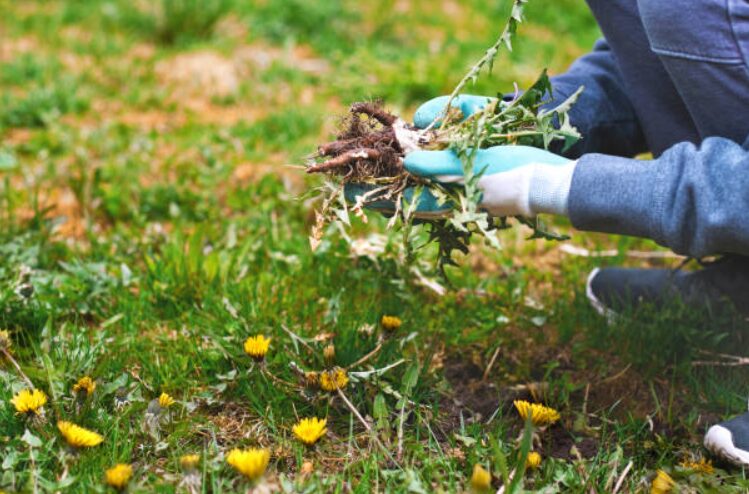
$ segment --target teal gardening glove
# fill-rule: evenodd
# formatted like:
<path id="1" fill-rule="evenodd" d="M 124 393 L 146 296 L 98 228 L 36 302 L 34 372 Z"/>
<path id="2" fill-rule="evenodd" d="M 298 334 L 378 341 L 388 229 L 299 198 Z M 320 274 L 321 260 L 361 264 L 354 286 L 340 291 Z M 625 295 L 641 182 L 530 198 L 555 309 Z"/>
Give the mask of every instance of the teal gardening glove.
<path id="1" fill-rule="evenodd" d="M 474 171 L 481 174 L 478 185 L 482 192 L 481 208 L 494 216 L 531 216 L 542 213 L 566 215 L 568 198 L 575 162 L 541 149 L 525 146 L 498 146 L 490 148 L 477 150 L 474 155 Z M 404 167 L 410 173 L 442 183 L 462 183 L 463 178 L 462 161 L 453 151 L 424 151 L 418 150 L 405 155 Z M 442 96 L 424 103 L 415 113 L 414 122 L 417 127 L 424 128 L 440 117 L 448 97 Z M 436 218 L 449 216 L 450 209 L 445 205 L 440 205 L 431 194 L 422 193 L 415 213 L 418 218 Z M 491 98 L 481 96 L 461 95 L 454 100 L 451 105 L 461 109 L 466 118 L 490 102 Z M 393 203 L 383 201 L 369 205 L 373 209 L 387 212 L 394 210 Z M 348 197 L 362 194 L 352 187 L 347 190 Z M 410 199 L 408 192 L 405 199 Z"/>

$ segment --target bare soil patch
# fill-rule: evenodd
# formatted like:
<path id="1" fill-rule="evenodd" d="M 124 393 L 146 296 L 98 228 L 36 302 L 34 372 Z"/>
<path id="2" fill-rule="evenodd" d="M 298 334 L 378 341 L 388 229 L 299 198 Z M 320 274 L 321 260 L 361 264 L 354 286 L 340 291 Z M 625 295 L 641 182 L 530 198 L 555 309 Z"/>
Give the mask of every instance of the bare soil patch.
<path id="1" fill-rule="evenodd" d="M 240 73 L 235 63 L 221 55 L 211 51 L 200 51 L 198 52 L 186 53 L 158 62 L 155 67 L 155 72 L 158 78 L 173 91 L 172 97 L 176 99 L 198 95 L 204 98 L 221 97 L 227 97 L 237 93 L 240 83 Z"/>

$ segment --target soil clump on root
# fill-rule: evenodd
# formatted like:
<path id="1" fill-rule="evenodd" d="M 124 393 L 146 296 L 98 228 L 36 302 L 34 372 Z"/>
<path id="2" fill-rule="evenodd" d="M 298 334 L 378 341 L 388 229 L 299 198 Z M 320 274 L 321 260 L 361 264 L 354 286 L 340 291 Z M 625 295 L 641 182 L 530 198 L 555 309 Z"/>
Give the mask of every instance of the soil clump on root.
<path id="1" fill-rule="evenodd" d="M 325 160 L 311 164 L 307 169 L 307 173 L 322 173 L 342 176 L 344 182 L 365 182 L 373 179 L 395 177 L 405 174 L 402 163 L 405 151 L 398 139 L 395 126 L 400 122 L 399 118 L 385 110 L 381 102 L 358 102 L 351 105 L 349 112 L 342 120 L 341 128 L 336 140 L 319 146 L 316 158 Z"/>

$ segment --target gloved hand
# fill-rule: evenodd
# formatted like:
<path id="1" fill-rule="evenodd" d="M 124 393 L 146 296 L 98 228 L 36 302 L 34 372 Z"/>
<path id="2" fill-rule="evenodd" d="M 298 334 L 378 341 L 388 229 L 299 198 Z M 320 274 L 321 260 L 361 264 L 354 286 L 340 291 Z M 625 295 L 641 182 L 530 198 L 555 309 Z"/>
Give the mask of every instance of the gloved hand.
<path id="1" fill-rule="evenodd" d="M 542 213 L 566 215 L 568 198 L 575 162 L 541 149 L 525 146 L 497 146 L 493 148 L 478 150 L 474 157 L 474 171 L 481 174 L 478 185 L 484 194 L 480 206 L 494 216 L 531 215 Z M 441 151 L 417 151 L 407 154 L 403 164 L 410 173 L 445 183 L 463 183 L 462 161 L 451 150 Z M 428 101 L 418 108 L 414 116 L 414 125 L 420 128 L 428 127 L 435 119 L 439 119 L 449 96 L 441 96 Z M 447 205 L 439 205 L 437 199 L 426 189 L 420 197 L 416 213 L 417 218 L 437 218 L 449 216 L 451 208 Z M 486 96 L 460 95 L 452 101 L 451 106 L 460 108 L 465 119 L 495 99 Z M 346 196 L 350 200 L 366 192 L 368 187 L 348 184 L 346 188 Z M 395 211 L 392 202 L 382 201 L 368 205 L 368 207 L 386 213 Z M 405 190 L 406 200 L 411 200 L 412 191 Z"/>
<path id="2" fill-rule="evenodd" d="M 416 111 L 414 115 L 414 125 L 419 128 L 426 128 L 434 121 L 440 117 L 445 106 L 450 96 L 441 96 L 432 99 L 422 104 Z M 459 108 L 463 114 L 464 118 L 467 118 L 486 106 L 487 104 L 496 100 L 496 98 L 472 95 L 458 95 L 451 103 L 451 107 Z"/>
<path id="3" fill-rule="evenodd" d="M 530 216 L 541 213 L 560 214 L 565 215 L 567 211 L 567 203 L 575 162 L 541 149 L 525 146 L 497 146 L 476 151 L 473 158 L 474 173 L 481 173 L 478 183 L 483 195 L 479 206 L 493 216 L 508 216 L 519 215 Z M 404 166 L 410 173 L 444 183 L 463 183 L 462 161 L 453 151 L 415 151 L 405 156 Z M 417 217 L 425 213 L 438 213 L 427 209 L 428 203 L 418 204 Z"/>

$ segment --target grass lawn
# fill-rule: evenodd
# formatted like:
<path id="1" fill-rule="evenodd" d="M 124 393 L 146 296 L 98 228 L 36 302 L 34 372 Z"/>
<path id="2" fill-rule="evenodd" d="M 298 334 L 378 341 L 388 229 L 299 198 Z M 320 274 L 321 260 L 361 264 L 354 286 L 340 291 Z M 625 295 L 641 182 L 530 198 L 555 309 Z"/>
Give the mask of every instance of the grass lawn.
<path id="1" fill-rule="evenodd" d="M 399 234 L 386 231 L 384 219 L 372 215 L 367 225 L 358 220 L 346 234 L 331 230 L 314 254 L 307 241 L 317 205 L 308 194 L 320 177 L 307 177 L 299 165 L 336 131 L 337 118 L 352 101 L 381 97 L 392 111 L 408 116 L 424 100 L 449 92 L 504 26 L 509 1 L 339 0 L 154 0 L 0 1 L 0 328 L 0 384 L 0 492 L 106 492 L 105 471 L 119 462 L 133 466 L 129 492 L 458 492 L 470 490 L 475 464 L 491 472 L 492 491 L 507 483 L 506 492 L 648 492 L 659 468 L 669 473 L 683 492 L 747 492 L 749 482 L 741 470 L 721 464 L 706 466 L 700 437 L 711 424 L 746 410 L 747 368 L 702 364 L 746 347 L 746 327 L 684 313 L 640 314 L 608 324 L 587 305 L 583 286 L 588 272 L 599 265 L 678 266 L 681 261 L 648 241 L 575 232 L 561 221 L 554 227 L 573 236 L 563 244 L 527 239 L 528 229 L 501 231 L 501 252 L 477 244 L 444 279 L 422 279 L 403 263 Z M 490 95 L 530 84 L 544 67 L 557 74 L 589 48 L 600 34 L 583 0 L 531 0 L 513 50 L 470 90 Z M 265 476 L 253 485 L 226 462 L 235 448 L 264 448 L 270 455 Z M 562 417 L 530 439 L 512 401 L 544 402 Z M 12 401 L 29 379 L 47 398 L 43 414 L 17 413 Z M 101 434 L 103 442 L 93 447 L 70 448 L 57 422 L 68 421 Z M 327 418 L 327 433 L 313 445 L 304 445 L 292 432 L 299 419 Z M 256 334 L 272 339 L 264 359 L 248 356 L 245 341 Z M 539 468 L 523 468 L 529 445 L 542 457 Z M 75 384 L 86 375 L 96 383 L 90 394 Z M 336 378 L 349 381 L 340 390 L 325 391 Z M 383 324 L 383 316 L 397 316 L 400 327 Z M 435 258 L 429 247 L 420 258 Z"/>

